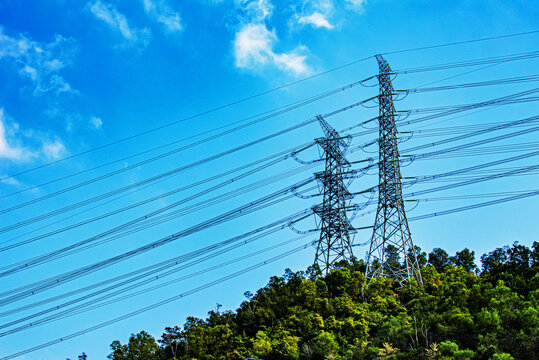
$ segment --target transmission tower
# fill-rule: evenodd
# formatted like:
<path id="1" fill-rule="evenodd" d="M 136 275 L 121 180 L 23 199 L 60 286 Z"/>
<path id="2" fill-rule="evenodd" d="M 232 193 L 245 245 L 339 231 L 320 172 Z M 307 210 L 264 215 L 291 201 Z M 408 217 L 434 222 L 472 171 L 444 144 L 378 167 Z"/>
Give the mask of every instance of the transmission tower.
<path id="1" fill-rule="evenodd" d="M 348 145 L 344 138 L 324 120 L 322 116 L 317 117 L 326 137 L 316 139 L 317 144 L 322 148 L 325 161 L 325 170 L 314 174 L 319 183 L 320 189 L 323 195 L 323 202 L 312 209 L 320 218 L 320 238 L 317 245 L 315 261 L 320 267 L 323 273 L 327 274 L 333 267 L 336 262 L 343 260 L 348 260 L 353 256 L 351 245 L 350 234 L 353 229 L 347 217 L 348 202 L 353 197 L 344 184 L 343 177 L 351 165 L 345 158 L 343 153 Z"/>
<path id="2" fill-rule="evenodd" d="M 378 187 L 379 195 L 378 206 L 367 261 L 366 277 L 371 278 L 382 276 L 396 279 L 401 285 L 410 278 L 416 278 L 417 282 L 422 283 L 420 272 L 405 212 L 403 200 L 398 146 L 397 129 L 395 123 L 395 109 L 393 103 L 394 90 L 391 83 L 391 69 L 388 63 L 380 54 L 376 56 L 379 68 L 379 119 L 379 183 Z"/>

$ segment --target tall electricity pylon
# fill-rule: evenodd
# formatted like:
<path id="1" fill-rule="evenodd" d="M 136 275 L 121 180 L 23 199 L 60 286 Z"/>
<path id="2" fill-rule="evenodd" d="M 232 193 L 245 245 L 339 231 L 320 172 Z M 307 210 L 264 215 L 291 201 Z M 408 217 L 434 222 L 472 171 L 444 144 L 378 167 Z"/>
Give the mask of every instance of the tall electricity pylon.
<path id="1" fill-rule="evenodd" d="M 351 165 L 345 158 L 343 153 L 348 146 L 344 138 L 325 121 L 322 117 L 318 115 L 318 120 L 326 136 L 315 140 L 322 149 L 325 160 L 325 171 L 316 173 L 315 176 L 319 183 L 320 189 L 323 195 L 323 203 L 314 207 L 314 211 L 320 218 L 320 238 L 317 245 L 315 261 L 320 267 L 323 273 L 327 274 L 333 267 L 336 262 L 343 260 L 350 260 L 353 255 L 351 245 L 350 234 L 353 229 L 347 217 L 348 203 L 353 196 L 347 189 L 343 180 L 346 171 Z"/>
<path id="2" fill-rule="evenodd" d="M 422 283 L 421 275 L 405 212 L 403 200 L 398 145 L 398 134 L 395 122 L 395 109 L 393 103 L 394 90 L 390 79 L 392 72 L 390 66 L 380 54 L 376 56 L 379 68 L 379 119 L 379 183 L 378 187 L 379 195 L 378 206 L 367 261 L 366 277 L 371 278 L 382 276 L 396 279 L 401 285 L 411 278 L 416 278 L 418 283 Z"/>

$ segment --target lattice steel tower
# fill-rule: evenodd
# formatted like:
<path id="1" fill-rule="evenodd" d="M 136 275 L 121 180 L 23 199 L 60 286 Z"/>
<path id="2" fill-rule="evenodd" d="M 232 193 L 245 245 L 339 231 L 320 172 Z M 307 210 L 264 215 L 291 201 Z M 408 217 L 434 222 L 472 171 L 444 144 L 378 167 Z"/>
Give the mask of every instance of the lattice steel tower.
<path id="1" fill-rule="evenodd" d="M 319 115 L 318 120 L 326 136 L 315 140 L 322 149 L 325 160 L 325 171 L 316 173 L 315 176 L 319 183 L 323 198 L 323 203 L 314 207 L 314 211 L 320 218 L 320 238 L 317 245 L 315 263 L 318 263 L 323 273 L 327 274 L 337 261 L 350 260 L 352 253 L 350 233 L 354 230 L 347 217 L 348 202 L 353 197 L 344 184 L 343 177 L 347 170 L 351 165 L 345 158 L 343 153 L 348 146 L 347 141 Z"/>
<path id="2" fill-rule="evenodd" d="M 388 63 L 380 54 L 376 56 L 379 68 L 378 80 L 379 84 L 379 173 L 379 195 L 378 206 L 367 261 L 366 277 L 371 278 L 379 276 L 394 278 L 402 284 L 410 278 L 416 278 L 418 282 L 422 283 L 420 272 L 405 212 L 402 191 L 399 154 L 398 149 L 398 134 L 395 122 L 395 109 L 393 103 L 394 90 L 391 83 L 391 76 L 392 72 Z"/>

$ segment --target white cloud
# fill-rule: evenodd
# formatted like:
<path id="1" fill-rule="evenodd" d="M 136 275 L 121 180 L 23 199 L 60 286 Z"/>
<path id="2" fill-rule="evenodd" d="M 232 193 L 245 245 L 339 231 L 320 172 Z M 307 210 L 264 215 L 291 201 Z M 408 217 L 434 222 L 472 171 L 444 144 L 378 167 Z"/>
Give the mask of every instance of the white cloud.
<path id="1" fill-rule="evenodd" d="M 90 123 L 94 129 L 101 129 L 102 127 L 103 122 L 101 118 L 96 117 L 92 117 L 90 121 Z"/>
<path id="2" fill-rule="evenodd" d="M 298 23 L 306 25 L 309 24 L 316 28 L 325 27 L 323 28 L 331 29 L 334 27 L 326 18 L 324 15 L 319 12 L 314 12 L 314 13 L 308 16 L 303 16 L 299 17 L 298 22 Z"/>
<path id="3" fill-rule="evenodd" d="M 18 130 L 18 125 L 14 124 L 11 129 L 7 128 L 6 123 L 6 119 L 4 109 L 0 107 L 0 159 L 5 159 L 14 161 L 19 162 L 24 162 L 29 160 L 35 156 L 35 154 L 27 149 L 18 146 L 11 143 L 13 138 L 14 133 Z"/>
<path id="4" fill-rule="evenodd" d="M 148 44 L 151 33 L 149 29 L 140 29 L 131 27 L 125 15 L 121 13 L 111 4 L 97 0 L 92 3 L 89 8 L 95 17 L 109 25 L 113 29 L 123 36 L 127 40 L 132 43 L 139 43 L 145 46 Z"/>
<path id="5" fill-rule="evenodd" d="M 179 32 L 183 29 L 183 27 L 179 13 L 175 11 L 163 0 L 143 0 L 144 9 L 148 16 L 154 20 L 162 24 L 167 31 L 172 33 Z"/>
<path id="6" fill-rule="evenodd" d="M 274 54 L 274 60 L 278 67 L 292 72 L 296 74 L 305 74 L 310 72 L 310 68 L 305 64 L 306 57 L 305 55 L 301 55 L 294 53 L 285 53 L 281 54 Z M 302 49 L 304 47 L 299 47 Z"/>
<path id="7" fill-rule="evenodd" d="M 273 7 L 272 3 L 268 0 L 240 0 L 236 1 L 236 5 L 245 12 L 250 21 L 255 21 L 259 22 L 271 17 L 273 13 Z"/>
<path id="8" fill-rule="evenodd" d="M 235 0 L 235 5 L 238 17 L 239 23 L 233 44 L 236 67 L 256 71 L 261 71 L 273 67 L 296 76 L 305 74 L 311 72 L 311 68 L 307 64 L 306 47 L 301 45 L 290 51 L 284 52 L 275 50 L 280 44 L 275 30 L 269 30 L 267 25 L 270 21 L 274 10 L 274 6 L 270 0 Z"/>
<path id="9" fill-rule="evenodd" d="M 248 24 L 241 29 L 236 35 L 234 46 L 235 46 L 236 65 L 239 67 L 246 68 L 252 67 L 260 63 L 263 64 L 267 63 L 271 58 L 273 42 L 276 40 L 276 36 L 274 32 L 269 32 L 264 24 Z"/>
<path id="10" fill-rule="evenodd" d="M 335 0 L 304 0 L 301 4 L 293 8 L 297 11 L 291 19 L 296 21 L 296 23 L 291 22 L 291 26 L 298 24 L 304 26 L 309 25 L 315 28 L 333 29 L 335 25 L 331 19 L 336 17 Z"/>
<path id="11" fill-rule="evenodd" d="M 50 84 L 55 88 L 57 93 L 74 93 L 78 94 L 79 92 L 78 90 L 72 89 L 71 85 L 65 81 L 62 77 L 56 74 L 54 74 L 50 76 Z"/>
<path id="12" fill-rule="evenodd" d="M 45 66 L 51 71 L 57 71 L 63 68 L 64 66 L 63 62 L 58 59 L 53 59 L 45 62 Z"/>
<path id="13" fill-rule="evenodd" d="M 99 19 L 107 23 L 112 27 L 116 29 L 127 39 L 132 40 L 136 40 L 136 34 L 130 27 L 125 16 L 117 11 L 115 7 L 110 4 L 105 4 L 99 1 L 95 1 L 91 6 L 90 9 L 95 16 Z"/>
<path id="14" fill-rule="evenodd" d="M 16 179 L 12 177 L 8 177 L 8 178 L 1 180 L 0 182 L 5 184 L 13 186 L 22 187 L 20 182 Z M 9 175 L 0 174 L 0 178 L 4 178 Z"/>
<path id="15" fill-rule="evenodd" d="M 35 41 L 21 34 L 14 36 L 8 36 L 0 26 L 0 59 L 6 59 L 13 62 L 18 69 L 19 76 L 30 81 L 33 86 L 33 93 L 37 96 L 49 93 L 55 94 L 66 93 L 77 94 L 78 92 L 58 73 L 65 67 L 71 65 L 73 55 L 75 51 L 74 41 L 63 37 L 59 35 L 55 36 L 53 41 L 49 43 Z"/>
<path id="16" fill-rule="evenodd" d="M 276 53 L 273 49 L 277 39 L 275 31 L 269 31 L 264 24 L 251 23 L 243 26 L 236 34 L 234 45 L 235 58 L 237 67 L 255 70 L 265 65 L 273 65 L 282 70 L 298 75 L 304 74 L 310 72 L 310 68 L 306 65 L 306 56 L 299 53 L 305 49 L 305 47 L 299 47 L 293 51 L 286 53 Z"/>
<path id="17" fill-rule="evenodd" d="M 44 142 L 42 148 L 44 155 L 50 160 L 55 160 L 60 158 L 65 154 L 67 153 L 65 146 L 60 140 L 57 139 L 51 142 Z"/>
<path id="18" fill-rule="evenodd" d="M 10 119 L 8 120 L 4 109 L 0 107 L 0 159 L 3 159 L 18 163 L 26 162 L 41 158 L 45 158 L 49 160 L 54 160 L 66 155 L 68 152 L 66 147 L 58 137 L 51 138 L 49 134 L 31 129 L 20 129 L 19 124 Z M 11 185 L 17 185 L 12 183 Z"/>
<path id="19" fill-rule="evenodd" d="M 364 8 L 367 2 L 367 0 L 346 0 L 347 7 L 360 13 L 364 12 L 365 9 Z"/>

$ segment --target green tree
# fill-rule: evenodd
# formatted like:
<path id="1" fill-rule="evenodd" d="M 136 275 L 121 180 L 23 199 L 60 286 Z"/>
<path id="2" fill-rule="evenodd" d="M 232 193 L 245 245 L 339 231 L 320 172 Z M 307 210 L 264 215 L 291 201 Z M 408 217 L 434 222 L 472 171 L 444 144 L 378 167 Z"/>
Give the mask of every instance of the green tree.
<path id="1" fill-rule="evenodd" d="M 448 360 L 539 359 L 539 276 L 537 259 L 538 243 L 531 250 L 516 243 L 511 246 L 496 249 L 481 257 L 483 268 L 481 273 L 472 272 L 474 252 L 464 249 L 450 258 L 443 249 L 434 249 L 429 256 L 430 266 L 421 267 L 423 283 L 409 282 L 405 287 L 389 278 L 378 277 L 367 281 L 364 275 L 365 267 L 363 261 L 342 262 L 326 276 L 314 266 L 306 272 L 293 272 L 287 269 L 284 275 L 271 277 L 267 285 L 254 293 L 245 292 L 245 299 L 236 311 L 211 310 L 205 320 L 189 316 L 183 326 L 167 327 L 158 342 L 145 331 L 131 336 L 126 345 L 114 340 L 109 359 L 124 360 L 243 360 L 248 357 L 267 360 L 319 360 L 323 359 L 360 360 L 390 359 L 409 360 L 415 359 Z M 396 261 L 395 252 L 390 249 L 388 261 Z"/>
<path id="2" fill-rule="evenodd" d="M 464 250 L 456 252 L 455 256 L 450 257 L 449 261 L 453 263 L 457 266 L 461 266 L 468 271 L 473 271 L 477 267 L 475 264 L 475 252 L 471 251 L 467 248 L 464 249 Z"/>
<path id="3" fill-rule="evenodd" d="M 386 265 L 387 265 L 394 269 L 398 269 L 402 266 L 400 257 L 399 250 L 398 248 L 392 245 L 388 245 L 385 250 L 385 261 Z"/>
<path id="4" fill-rule="evenodd" d="M 427 263 L 427 253 L 421 250 L 420 246 L 415 245 L 413 249 L 411 248 L 408 249 L 408 253 L 407 255 L 409 259 L 413 259 L 414 253 L 415 253 L 416 258 L 420 267 L 424 267 Z"/>
<path id="5" fill-rule="evenodd" d="M 514 360 L 514 359 L 510 354 L 504 353 L 497 353 L 492 356 L 492 360 Z"/>
<path id="6" fill-rule="evenodd" d="M 159 360 L 159 346 L 153 337 L 145 331 L 142 331 L 137 334 L 132 334 L 130 337 L 127 345 L 123 345 L 117 340 L 110 345 L 112 351 L 108 356 L 109 359 L 116 360 Z"/>
<path id="7" fill-rule="evenodd" d="M 446 251 L 440 248 L 434 248 L 432 252 L 429 253 L 428 258 L 428 262 L 429 264 L 434 266 L 438 271 L 442 271 L 445 266 L 449 265 L 450 261 L 449 262 L 449 257 Z"/>
<path id="8" fill-rule="evenodd" d="M 332 360 L 336 359 L 338 354 L 339 346 L 333 333 L 329 332 L 322 331 L 314 340 L 314 353 L 313 359 L 324 359 Z"/>
<path id="9" fill-rule="evenodd" d="M 531 266 L 539 266 L 539 242 L 535 241 L 534 242 L 532 246 L 532 250 L 530 254 Z"/>

